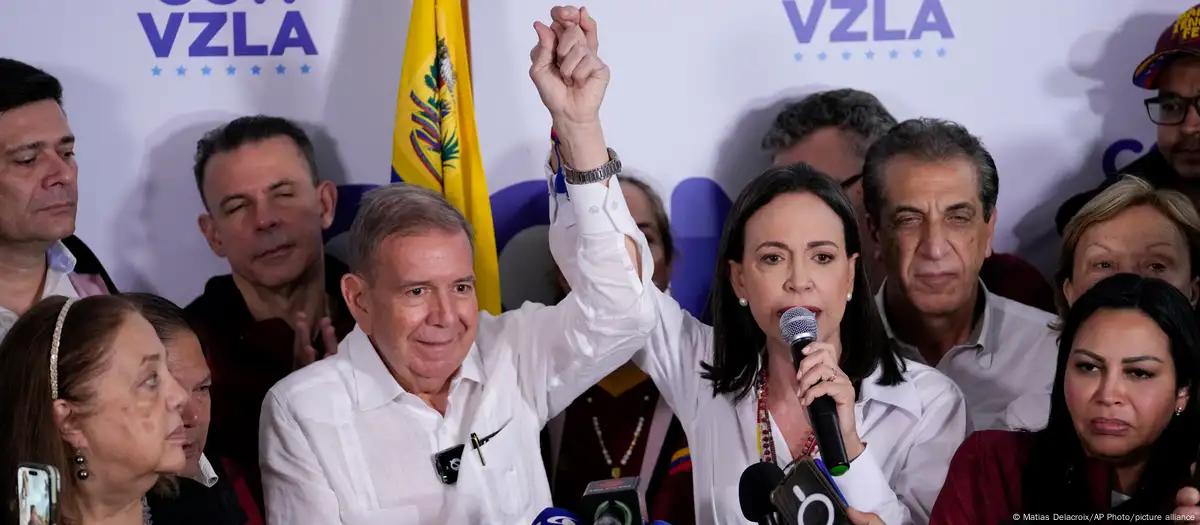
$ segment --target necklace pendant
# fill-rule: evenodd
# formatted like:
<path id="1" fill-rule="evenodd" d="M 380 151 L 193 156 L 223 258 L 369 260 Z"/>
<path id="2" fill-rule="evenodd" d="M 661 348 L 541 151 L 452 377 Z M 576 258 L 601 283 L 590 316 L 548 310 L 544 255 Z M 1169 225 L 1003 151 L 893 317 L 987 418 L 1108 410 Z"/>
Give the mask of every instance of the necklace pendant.
<path id="1" fill-rule="evenodd" d="M 613 479 L 619 479 L 621 476 L 621 468 L 619 467 L 612 467 L 611 472 Z"/>

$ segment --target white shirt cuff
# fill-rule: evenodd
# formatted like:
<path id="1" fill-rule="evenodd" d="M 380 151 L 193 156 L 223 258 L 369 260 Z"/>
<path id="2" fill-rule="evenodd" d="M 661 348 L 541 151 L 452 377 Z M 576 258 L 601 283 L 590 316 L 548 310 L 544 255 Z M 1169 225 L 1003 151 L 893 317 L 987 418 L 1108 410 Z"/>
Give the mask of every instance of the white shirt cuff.
<path id="1" fill-rule="evenodd" d="M 848 505 L 853 508 L 862 512 L 876 512 L 890 502 L 896 499 L 888 479 L 881 470 L 877 461 L 873 455 L 871 446 L 867 445 L 862 453 L 851 464 L 849 469 L 840 476 L 833 478 L 844 496 Z"/>

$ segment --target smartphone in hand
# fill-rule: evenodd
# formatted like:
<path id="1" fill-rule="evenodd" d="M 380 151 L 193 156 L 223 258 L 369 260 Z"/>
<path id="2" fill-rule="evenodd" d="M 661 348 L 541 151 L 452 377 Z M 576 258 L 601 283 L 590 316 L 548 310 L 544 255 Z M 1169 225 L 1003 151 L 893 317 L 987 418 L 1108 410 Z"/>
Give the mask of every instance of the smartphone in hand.
<path id="1" fill-rule="evenodd" d="M 17 469 L 16 499 L 18 503 L 18 525 L 54 525 L 53 517 L 58 501 L 58 496 L 61 489 L 61 480 L 58 470 L 50 465 L 34 463 L 21 463 Z"/>

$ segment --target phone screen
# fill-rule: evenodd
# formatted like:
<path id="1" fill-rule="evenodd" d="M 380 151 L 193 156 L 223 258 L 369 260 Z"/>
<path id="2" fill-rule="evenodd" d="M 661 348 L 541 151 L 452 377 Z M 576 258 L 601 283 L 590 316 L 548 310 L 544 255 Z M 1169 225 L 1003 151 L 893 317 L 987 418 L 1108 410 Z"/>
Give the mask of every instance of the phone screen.
<path id="1" fill-rule="evenodd" d="M 51 513 L 58 487 L 53 468 L 45 465 L 22 464 L 18 469 L 17 476 L 17 497 L 19 513 L 19 525 L 49 525 Z"/>

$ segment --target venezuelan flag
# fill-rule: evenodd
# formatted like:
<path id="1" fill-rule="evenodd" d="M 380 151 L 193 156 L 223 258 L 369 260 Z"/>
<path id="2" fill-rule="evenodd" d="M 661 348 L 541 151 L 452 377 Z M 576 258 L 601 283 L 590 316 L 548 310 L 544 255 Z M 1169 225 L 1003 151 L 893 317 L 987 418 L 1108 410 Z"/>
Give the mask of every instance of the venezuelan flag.
<path id="1" fill-rule="evenodd" d="M 683 472 L 690 472 L 692 468 L 689 448 L 681 448 L 672 455 L 672 459 L 668 469 L 668 475 L 674 475 Z"/>
<path id="2" fill-rule="evenodd" d="M 393 140 L 392 181 L 420 185 L 439 191 L 463 213 L 474 229 L 476 287 L 480 308 L 499 315 L 501 307 L 497 251 L 489 197 L 478 144 L 463 14 L 460 0 L 414 0 L 399 88 Z"/>

